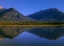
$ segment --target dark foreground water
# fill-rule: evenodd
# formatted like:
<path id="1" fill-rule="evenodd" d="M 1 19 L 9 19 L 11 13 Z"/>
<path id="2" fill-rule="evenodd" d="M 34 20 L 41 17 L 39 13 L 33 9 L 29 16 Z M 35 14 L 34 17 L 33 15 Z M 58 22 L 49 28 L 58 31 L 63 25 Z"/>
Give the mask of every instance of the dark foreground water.
<path id="1" fill-rule="evenodd" d="M 64 27 L 0 27 L 0 46 L 64 46 Z"/>

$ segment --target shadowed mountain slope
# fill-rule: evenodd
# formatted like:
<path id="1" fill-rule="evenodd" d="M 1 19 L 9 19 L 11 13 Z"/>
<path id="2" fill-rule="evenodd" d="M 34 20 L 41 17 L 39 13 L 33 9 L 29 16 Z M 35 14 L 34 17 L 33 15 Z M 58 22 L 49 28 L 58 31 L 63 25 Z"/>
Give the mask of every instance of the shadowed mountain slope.
<path id="1" fill-rule="evenodd" d="M 64 12 L 62 12 L 56 8 L 49 8 L 51 9 L 41 10 L 38 12 L 37 12 L 26 16 L 37 20 L 44 21 L 51 21 L 49 22 L 54 21 L 60 21 L 64 22 Z"/>

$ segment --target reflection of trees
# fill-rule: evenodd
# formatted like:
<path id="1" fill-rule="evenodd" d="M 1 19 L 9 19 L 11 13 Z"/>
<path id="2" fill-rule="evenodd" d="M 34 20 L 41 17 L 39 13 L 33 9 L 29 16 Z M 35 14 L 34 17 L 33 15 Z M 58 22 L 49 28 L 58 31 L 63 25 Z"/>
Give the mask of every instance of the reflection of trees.
<path id="1" fill-rule="evenodd" d="M 60 27 L 53 27 L 47 28 L 49 27 L 45 28 L 36 28 L 28 31 L 28 32 L 36 35 L 40 37 L 41 39 L 43 37 L 47 39 L 54 40 L 58 39 L 59 37 L 64 36 L 64 28 Z"/>

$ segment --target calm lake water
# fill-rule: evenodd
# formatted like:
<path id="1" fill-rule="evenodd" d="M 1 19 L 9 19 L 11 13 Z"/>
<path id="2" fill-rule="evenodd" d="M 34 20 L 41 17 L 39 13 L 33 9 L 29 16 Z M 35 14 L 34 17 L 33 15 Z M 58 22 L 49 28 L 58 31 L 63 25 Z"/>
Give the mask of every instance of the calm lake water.
<path id="1" fill-rule="evenodd" d="M 0 46 L 64 46 L 64 27 L 11 27 L 7 26 L 3 27 L 4 26 L 0 27 Z"/>

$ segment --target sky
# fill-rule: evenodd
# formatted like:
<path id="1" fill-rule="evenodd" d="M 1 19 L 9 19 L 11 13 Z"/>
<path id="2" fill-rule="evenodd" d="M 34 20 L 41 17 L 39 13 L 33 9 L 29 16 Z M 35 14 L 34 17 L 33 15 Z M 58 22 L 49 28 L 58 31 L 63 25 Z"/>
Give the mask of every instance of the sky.
<path id="1" fill-rule="evenodd" d="M 26 16 L 27 15 L 37 12 L 41 10 L 44 10 L 50 8 L 56 8 L 63 12 L 64 12 L 64 0 L 0 0 L 0 6 L 2 6 L 4 8 L 12 8 L 10 7 L 14 8 L 22 14 Z"/>

